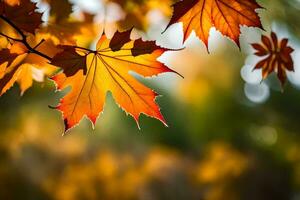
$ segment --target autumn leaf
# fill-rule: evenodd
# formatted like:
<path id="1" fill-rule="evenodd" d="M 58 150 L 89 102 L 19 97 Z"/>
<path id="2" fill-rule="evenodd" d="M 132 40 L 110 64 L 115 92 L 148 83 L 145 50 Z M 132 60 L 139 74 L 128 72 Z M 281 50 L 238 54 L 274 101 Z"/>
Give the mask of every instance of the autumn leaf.
<path id="1" fill-rule="evenodd" d="M 56 83 L 58 91 L 71 87 L 71 91 L 62 99 L 56 108 L 62 112 L 65 122 L 65 131 L 66 131 L 78 124 L 85 115 L 95 124 L 97 118 L 103 109 L 107 92 L 111 92 L 117 104 L 125 111 L 134 117 L 137 123 L 141 113 L 158 119 L 166 125 L 166 123 L 155 100 L 158 94 L 142 84 L 128 72 L 134 72 L 145 77 L 151 77 L 166 72 L 174 72 L 156 59 L 168 50 L 155 45 L 155 42 L 149 41 L 145 42 L 140 39 L 136 40 L 130 40 L 131 30 L 124 32 L 116 32 L 112 39 L 108 39 L 104 34 L 98 42 L 96 51 L 92 51 L 87 49 L 71 46 L 62 46 L 63 51 L 55 55 L 51 63 L 64 69 L 64 73 L 60 73 L 52 78 Z"/>
<path id="2" fill-rule="evenodd" d="M 3 49 L 1 50 L 0 51 L 0 65 L 7 62 L 8 65 L 12 65 L 11 64 L 18 56 L 18 54 L 13 52 L 9 49 Z"/>
<path id="3" fill-rule="evenodd" d="M 1 60 L 0 66 L 1 70 L 0 77 L 0 95 L 4 94 L 7 90 L 11 88 L 16 81 L 19 73 L 19 67 L 15 67 L 16 63 L 18 63 L 20 59 L 23 59 L 23 55 L 26 54 L 26 47 L 21 43 L 18 42 L 14 44 L 8 49 L 2 49 L 0 53 L 0 57 L 4 60 Z M 15 60 L 19 57 L 18 61 Z"/>
<path id="4" fill-rule="evenodd" d="M 100 32 L 101 26 L 94 24 L 94 15 L 82 12 L 84 13 L 80 13 L 83 19 L 78 20 L 72 18 L 72 17 L 56 21 L 51 18 L 47 23 L 47 25 L 39 29 L 38 33 L 43 35 L 44 37 L 52 40 L 58 45 L 76 45 L 80 44 L 84 46 L 89 45 L 94 39 L 98 34 Z"/>
<path id="5" fill-rule="evenodd" d="M 171 6 L 172 4 L 172 0 L 112 0 L 112 2 L 115 2 L 119 4 L 125 12 L 125 17 L 118 22 L 119 27 L 125 30 L 126 30 L 134 26 L 137 29 L 146 31 L 149 27 L 149 18 L 148 13 L 149 13 L 153 10 L 159 11 L 162 15 L 167 17 L 171 16 L 172 12 Z"/>
<path id="6" fill-rule="evenodd" d="M 70 46 L 64 45 L 66 46 L 64 46 L 62 45 L 57 47 L 64 50 L 63 51 L 57 54 L 52 60 L 51 64 L 56 66 L 60 66 L 63 70 L 65 75 L 68 77 L 75 75 L 81 68 L 83 70 L 83 74 L 86 75 L 87 70 L 86 65 L 86 55 L 80 55 L 76 52 L 76 48 L 72 47 L 74 46 Z"/>
<path id="7" fill-rule="evenodd" d="M 76 11 L 76 15 L 72 15 L 72 5 L 69 0 L 59 0 L 61 1 L 53 0 L 42 0 L 50 5 L 50 16 L 44 24 L 46 24 L 40 28 L 37 33 L 45 35 L 44 37 L 52 40 L 58 45 L 72 45 L 89 46 L 99 34 L 102 30 L 102 26 L 100 26 L 94 22 L 94 14 L 91 14 L 84 11 Z"/>
<path id="8" fill-rule="evenodd" d="M 263 79 L 267 78 L 271 73 L 276 72 L 279 80 L 280 80 L 282 86 L 285 84 L 287 76 L 285 71 L 294 71 L 294 67 L 293 60 L 290 54 L 295 50 L 288 45 L 288 39 L 285 38 L 279 41 L 277 36 L 273 31 L 270 38 L 263 35 L 261 41 L 262 39 L 262 44 L 255 43 L 251 46 L 256 50 L 255 55 L 261 57 L 265 57 L 257 63 L 254 69 L 262 69 L 262 73 Z"/>
<path id="9" fill-rule="evenodd" d="M 255 0 L 182 0 L 173 5 L 174 9 L 173 15 L 167 28 L 171 25 L 178 22 L 182 22 L 183 24 L 184 39 L 183 42 L 186 41 L 189 36 L 192 32 L 194 30 L 199 38 L 205 43 L 206 47 L 208 47 L 209 33 L 212 27 L 214 27 L 224 35 L 230 38 L 239 46 L 240 26 L 242 25 L 262 28 L 261 22 L 259 17 L 255 10 L 262 7 L 257 4 Z"/>
<path id="10" fill-rule="evenodd" d="M 21 93 L 22 94 L 29 88 L 31 87 L 34 80 L 41 82 L 45 76 L 49 76 L 55 72 L 58 69 L 52 65 L 50 65 L 48 60 L 36 54 L 30 53 L 27 47 L 23 43 L 19 42 L 14 42 L 10 47 L 0 50 L 0 96 L 2 95 L 13 86 L 16 82 L 20 85 Z M 33 46 L 39 44 L 36 48 L 39 52 L 46 53 L 50 56 L 54 56 L 58 51 L 58 50 L 51 40 L 42 41 L 41 43 L 38 42 L 39 38 L 32 36 L 28 38 L 28 42 Z"/>
<path id="11" fill-rule="evenodd" d="M 23 0 L 19 2 L 15 1 L 1 1 L 0 4 L 0 18 L 5 19 L 3 20 L 7 21 L 5 18 L 9 19 L 13 24 L 23 31 L 25 31 L 34 34 L 35 30 L 40 26 L 42 22 L 41 18 L 42 14 L 35 11 L 37 9 L 36 4 L 37 3 L 34 3 L 29 0 Z"/>

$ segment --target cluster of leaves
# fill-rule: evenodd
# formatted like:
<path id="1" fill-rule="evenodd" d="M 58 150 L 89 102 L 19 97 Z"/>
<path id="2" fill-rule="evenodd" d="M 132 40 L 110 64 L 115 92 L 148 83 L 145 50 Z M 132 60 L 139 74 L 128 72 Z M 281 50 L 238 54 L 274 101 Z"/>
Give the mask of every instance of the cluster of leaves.
<path id="1" fill-rule="evenodd" d="M 135 119 L 138 125 L 139 116 L 143 113 L 160 120 L 166 125 L 165 121 L 155 100 L 158 94 L 141 83 L 128 72 L 132 71 L 144 77 L 151 77 L 167 72 L 175 72 L 157 60 L 164 52 L 170 50 L 156 45 L 155 41 L 145 41 L 141 39 L 131 40 L 132 29 L 122 32 L 116 32 L 111 39 L 103 33 L 96 46 L 96 50 L 92 50 L 79 45 L 77 34 L 81 32 L 88 34 L 84 29 L 94 30 L 93 16 L 84 12 L 82 21 L 74 21 L 70 16 L 72 12 L 72 5 L 66 0 L 43 0 L 50 5 L 50 17 L 48 23 L 42 23 L 42 13 L 38 12 L 36 4 L 28 0 L 2 0 L 0 4 L 0 33 L 1 37 L 0 44 L 0 94 L 3 94 L 17 82 L 20 86 L 23 94 L 32 84 L 33 79 L 40 81 L 45 77 L 50 77 L 56 84 L 58 91 L 71 87 L 70 91 L 62 98 L 59 105 L 54 107 L 62 112 L 65 123 L 65 131 L 77 125 L 85 115 L 95 124 L 98 116 L 102 112 L 107 92 L 111 92 L 117 104 Z M 179 22 L 183 23 L 184 42 L 193 31 L 208 46 L 210 28 L 214 27 L 224 35 L 231 38 L 239 47 L 240 25 L 262 28 L 259 16 L 256 10 L 262 8 L 253 0 L 182 0 L 173 5 L 174 10 L 173 15 L 167 28 L 173 24 Z M 283 84 L 286 76 L 285 70 L 293 70 L 293 63 L 290 55 L 293 50 L 287 46 L 288 39 L 281 40 L 280 45 L 276 36 L 273 32 L 271 40 L 264 36 L 262 40 L 264 45 L 253 44 L 258 56 L 268 56 L 254 68 L 263 68 L 264 77 L 276 70 L 280 79 Z M 135 12 L 138 5 L 142 4 L 144 8 L 148 8 L 151 2 L 157 2 L 150 5 L 159 5 L 157 1 L 120 1 L 114 0 L 126 9 L 132 11 L 131 16 Z M 98 33 L 89 35 L 87 42 L 89 44 Z"/>
<path id="2" fill-rule="evenodd" d="M 149 12 L 154 9 L 158 10 L 165 16 L 169 17 L 171 14 L 171 10 L 170 8 L 173 2 L 172 0 L 119 0 L 110 0 L 115 3 L 116 3 L 122 7 L 126 14 L 124 18 L 118 24 L 120 28 L 122 28 L 127 29 L 132 27 L 133 26 L 138 29 L 142 30 L 146 30 L 149 25 L 149 23 L 147 19 Z"/>

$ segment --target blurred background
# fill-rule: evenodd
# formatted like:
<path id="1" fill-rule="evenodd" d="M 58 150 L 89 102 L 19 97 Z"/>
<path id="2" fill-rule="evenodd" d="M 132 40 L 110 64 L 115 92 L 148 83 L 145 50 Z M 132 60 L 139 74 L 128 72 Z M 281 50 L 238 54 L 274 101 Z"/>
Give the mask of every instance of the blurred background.
<path id="1" fill-rule="evenodd" d="M 258 11 L 261 17 L 265 31 L 252 28 L 242 27 L 241 49 L 214 29 L 211 33 L 208 54 L 203 43 L 193 34 L 182 47 L 181 24 L 176 24 L 162 34 L 172 14 L 172 0 L 78 0 L 64 1 L 65 7 L 54 8 L 58 0 L 42 0 L 37 2 L 46 25 L 50 26 L 56 15 L 70 12 L 70 16 L 61 22 L 56 22 L 56 35 L 65 36 L 69 31 L 77 32 L 76 40 L 78 44 L 93 48 L 104 28 L 109 36 L 117 29 L 122 30 L 135 26 L 133 37 L 143 36 L 144 39 L 156 39 L 158 44 L 174 49 L 185 47 L 183 51 L 167 52 L 159 59 L 184 76 L 184 79 L 174 74 L 165 74 L 152 79 L 138 78 L 163 96 L 157 100 L 170 127 L 165 127 L 158 121 L 145 116 L 141 117 L 141 130 L 138 129 L 133 119 L 116 106 L 109 93 L 104 113 L 100 116 L 94 131 L 86 118 L 66 135 L 62 137 L 63 125 L 60 112 L 49 109 L 48 105 L 56 105 L 63 94 L 55 92 L 54 84 L 49 80 L 36 84 L 20 98 L 20 89 L 16 86 L 0 98 L 0 199 L 49 200 L 293 200 L 300 200 L 300 23 L 299 19 L 300 7 L 300 0 L 257 0 L 266 9 Z M 282 94 L 279 82 L 274 75 L 261 83 L 261 71 L 251 72 L 258 58 L 252 55 L 253 51 L 248 43 L 260 42 L 261 34 L 269 34 L 272 29 L 280 38 L 289 37 L 289 44 L 296 50 L 293 54 L 296 72 L 288 75 L 289 80 Z"/>

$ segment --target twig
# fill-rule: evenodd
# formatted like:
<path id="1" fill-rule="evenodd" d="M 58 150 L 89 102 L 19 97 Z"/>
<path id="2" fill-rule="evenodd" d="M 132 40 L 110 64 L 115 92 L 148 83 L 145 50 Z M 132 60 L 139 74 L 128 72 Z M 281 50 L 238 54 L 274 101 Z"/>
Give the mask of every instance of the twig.
<path id="1" fill-rule="evenodd" d="M 21 37 L 23 39 L 15 39 L 15 41 L 17 41 L 21 42 L 25 45 L 28 50 L 29 53 L 33 53 L 38 55 L 44 58 L 45 58 L 50 61 L 52 60 L 52 58 L 45 54 L 41 52 L 36 50 L 35 48 L 37 48 L 41 43 L 42 45 L 43 40 L 37 45 L 33 48 L 30 45 L 27 41 L 27 37 L 24 32 L 11 21 L 9 19 L 2 15 L 0 15 L 0 19 L 1 19 L 11 26 L 11 27 L 15 29 Z M 4 34 L 0 34 L 3 36 L 12 40 L 14 40 L 14 38 L 8 37 L 8 36 Z"/>
<path id="2" fill-rule="evenodd" d="M 44 41 L 45 43 L 45 39 L 42 39 L 37 45 L 32 48 L 35 49 L 39 47 Z"/>
<path id="3" fill-rule="evenodd" d="M 13 38 L 1 32 L 0 31 L 0 35 L 6 37 L 8 39 L 15 41 L 22 42 L 22 39 Z"/>

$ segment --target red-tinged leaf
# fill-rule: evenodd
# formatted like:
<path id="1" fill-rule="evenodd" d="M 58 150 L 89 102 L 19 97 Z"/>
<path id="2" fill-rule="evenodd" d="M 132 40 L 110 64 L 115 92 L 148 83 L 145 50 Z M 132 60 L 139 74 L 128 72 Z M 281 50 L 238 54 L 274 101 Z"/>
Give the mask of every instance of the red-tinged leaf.
<path id="1" fill-rule="evenodd" d="M 278 39 L 277 35 L 273 32 L 271 32 L 271 36 L 273 45 L 274 46 L 274 50 L 278 49 Z"/>
<path id="2" fill-rule="evenodd" d="M 117 31 L 112 38 L 110 42 L 109 46 L 112 51 L 119 51 L 122 47 L 124 45 L 129 42 L 130 42 L 130 37 L 132 29 L 122 32 Z"/>
<path id="3" fill-rule="evenodd" d="M 132 49 L 131 48 L 131 52 L 133 56 L 137 56 L 145 54 L 150 54 L 155 51 L 158 50 L 166 50 L 168 49 L 164 49 L 158 46 L 157 46 L 155 41 L 144 41 L 141 39 L 139 39 L 134 41 L 134 45 Z"/>
<path id="4" fill-rule="evenodd" d="M 267 63 L 269 59 L 270 58 L 266 58 L 260 61 L 255 65 L 254 69 L 258 69 L 265 68 L 265 66 Z"/>
<path id="5" fill-rule="evenodd" d="M 11 65 L 12 62 L 17 58 L 18 54 L 14 53 L 10 53 L 12 52 L 8 49 L 4 49 L 0 50 L 0 65 L 7 62 L 9 66 L 10 65 Z"/>
<path id="6" fill-rule="evenodd" d="M 71 46 L 59 46 L 63 51 L 59 53 L 54 56 L 51 62 L 51 64 L 59 67 L 63 69 L 65 75 L 68 77 L 75 75 L 78 71 L 82 69 L 83 70 L 83 74 L 86 75 L 87 70 L 86 63 L 86 57 L 85 55 L 81 55 L 76 52 L 76 48 Z"/>
<path id="7" fill-rule="evenodd" d="M 265 48 L 260 44 L 255 43 L 251 45 L 253 46 L 252 47 L 256 50 L 255 55 L 259 56 L 263 56 L 267 55 L 268 51 L 266 48 Z"/>
<path id="8" fill-rule="evenodd" d="M 270 39 L 271 38 L 267 38 L 269 37 L 263 35 L 261 39 L 262 43 L 263 45 L 264 43 L 264 45 L 268 51 L 272 49 L 273 49 L 272 43 Z"/>
<path id="9" fill-rule="evenodd" d="M 270 37 L 264 36 L 262 36 L 262 44 L 252 44 L 253 48 L 254 48 L 258 51 L 254 54 L 258 56 L 265 57 L 267 54 L 267 57 L 257 63 L 254 69 L 262 69 L 262 75 L 264 79 L 268 77 L 271 73 L 276 72 L 277 76 L 280 81 L 282 86 L 285 84 L 287 75 L 286 76 L 286 71 L 294 71 L 294 67 L 293 60 L 291 56 L 291 53 L 295 50 L 289 46 L 288 45 L 288 39 L 282 39 L 279 43 L 277 35 L 273 32 L 272 32 Z M 263 48 L 267 51 L 266 55 L 262 50 Z"/>

